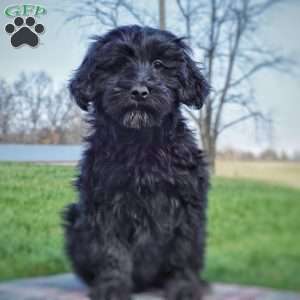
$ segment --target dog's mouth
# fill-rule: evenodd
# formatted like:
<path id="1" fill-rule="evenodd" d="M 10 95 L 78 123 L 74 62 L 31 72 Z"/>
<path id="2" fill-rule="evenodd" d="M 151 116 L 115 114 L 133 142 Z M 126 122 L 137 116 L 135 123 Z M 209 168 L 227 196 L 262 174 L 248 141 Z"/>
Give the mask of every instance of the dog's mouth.
<path id="1" fill-rule="evenodd" d="M 125 127 L 137 129 L 152 127 L 154 124 L 154 119 L 152 114 L 148 111 L 135 108 L 136 109 L 132 109 L 125 112 L 122 119 L 122 123 Z"/>

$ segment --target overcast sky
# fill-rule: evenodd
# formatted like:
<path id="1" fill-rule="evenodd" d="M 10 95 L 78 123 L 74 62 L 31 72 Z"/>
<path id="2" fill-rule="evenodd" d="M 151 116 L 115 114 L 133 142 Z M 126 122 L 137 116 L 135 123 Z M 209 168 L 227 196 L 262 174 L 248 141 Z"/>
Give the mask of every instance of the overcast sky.
<path id="1" fill-rule="evenodd" d="M 1 16 L 0 25 L 2 29 L 0 33 L 0 76 L 12 82 L 22 70 L 27 72 L 39 70 L 46 70 L 58 84 L 67 81 L 70 77 L 74 69 L 78 66 L 82 59 L 88 44 L 87 38 L 82 37 L 82 32 L 77 24 L 63 26 L 65 15 L 55 12 L 64 1 L 29 1 L 30 4 L 41 4 L 47 8 L 47 15 L 39 19 L 46 29 L 45 33 L 41 37 L 41 43 L 36 49 L 25 46 L 15 49 L 10 44 L 8 35 L 4 30 L 5 25 L 12 20 L 4 15 L 4 8 L 17 3 L 15 1 L 1 0 L 0 4 Z M 264 71 L 254 78 L 253 82 L 259 106 L 266 111 L 271 112 L 274 119 L 274 131 L 272 140 L 267 139 L 262 135 L 256 135 L 250 122 L 229 130 L 220 138 L 220 147 L 234 147 L 240 149 L 258 151 L 270 146 L 278 150 L 284 150 L 290 153 L 300 149 L 300 72 L 296 66 L 294 71 L 297 75 L 278 73 L 274 71 Z M 300 61 L 300 0 L 287 0 L 285 5 L 272 8 L 265 17 L 265 22 L 260 29 L 260 33 L 266 45 L 281 49 L 287 55 Z M 167 0 L 169 3 L 176 0 Z M 153 5 L 157 3 L 152 0 Z"/>

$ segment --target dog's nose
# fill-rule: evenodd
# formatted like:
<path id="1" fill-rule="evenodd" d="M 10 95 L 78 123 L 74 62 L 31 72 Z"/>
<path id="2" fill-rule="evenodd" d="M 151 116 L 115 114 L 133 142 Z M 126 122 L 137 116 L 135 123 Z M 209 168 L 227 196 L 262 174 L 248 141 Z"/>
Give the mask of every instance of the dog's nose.
<path id="1" fill-rule="evenodd" d="M 146 86 L 142 85 L 135 85 L 131 90 L 131 98 L 135 100 L 143 100 L 147 98 L 149 94 L 149 90 Z"/>

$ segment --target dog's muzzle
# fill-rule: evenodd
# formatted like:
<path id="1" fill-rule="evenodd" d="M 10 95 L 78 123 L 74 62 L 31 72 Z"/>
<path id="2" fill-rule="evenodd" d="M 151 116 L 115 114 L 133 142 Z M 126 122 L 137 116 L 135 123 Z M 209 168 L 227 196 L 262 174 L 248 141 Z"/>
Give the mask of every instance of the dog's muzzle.
<path id="1" fill-rule="evenodd" d="M 149 113 L 148 112 L 136 109 L 134 110 L 132 110 L 125 113 L 123 117 L 123 121 L 122 122 L 125 127 L 137 129 L 149 127 L 152 127 L 153 125 L 153 119 Z"/>

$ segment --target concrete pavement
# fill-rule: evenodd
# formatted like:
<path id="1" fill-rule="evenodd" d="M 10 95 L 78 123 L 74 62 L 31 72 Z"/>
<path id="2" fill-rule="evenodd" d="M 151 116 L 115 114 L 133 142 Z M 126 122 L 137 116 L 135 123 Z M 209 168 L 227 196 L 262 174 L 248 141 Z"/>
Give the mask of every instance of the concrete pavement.
<path id="1" fill-rule="evenodd" d="M 0 284 L 0 300 L 88 300 L 86 287 L 72 274 L 62 274 L 53 276 L 16 280 L 8 282 L 4 282 Z M 221 284 L 217 283 L 212 285 L 211 291 L 205 298 L 205 300 L 300 300 L 300 293 L 277 291 L 269 289 L 254 287 L 248 287 L 230 284 Z M 141 294 L 135 294 L 133 298 L 135 300 L 163 300 L 162 293 L 161 291 L 151 291 Z"/>

